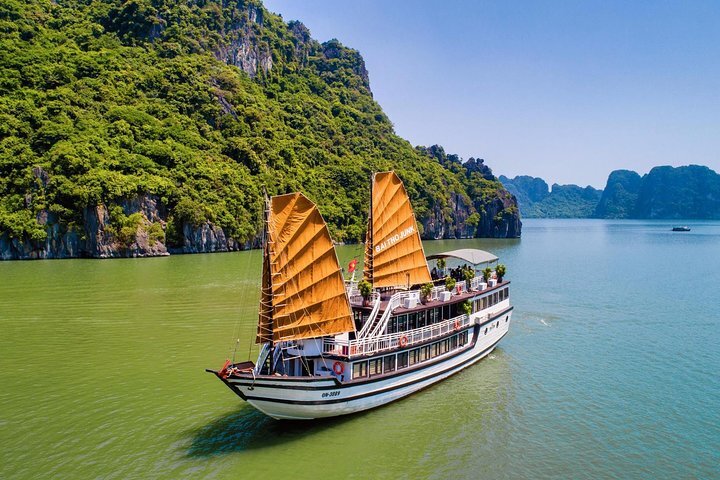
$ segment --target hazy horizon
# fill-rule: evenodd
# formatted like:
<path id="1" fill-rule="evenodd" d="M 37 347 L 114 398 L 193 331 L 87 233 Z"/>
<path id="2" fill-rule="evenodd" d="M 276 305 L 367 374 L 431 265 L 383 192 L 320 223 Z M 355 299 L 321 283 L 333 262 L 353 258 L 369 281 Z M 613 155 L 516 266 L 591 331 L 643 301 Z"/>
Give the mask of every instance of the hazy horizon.
<path id="1" fill-rule="evenodd" d="M 265 0 L 266 7 L 286 20 L 301 20 L 320 42 L 334 38 L 360 51 L 366 63 L 374 95 L 393 123 L 398 134 L 415 145 L 441 144 L 448 153 L 484 159 L 496 175 L 541 177 L 549 183 L 588 185 L 603 189 L 609 172 L 618 169 L 634 170 L 643 175 L 654 166 L 699 164 L 720 171 L 720 136 L 714 127 L 720 123 L 720 92 L 716 86 L 720 71 L 720 4 L 709 2 L 630 4 L 619 2 L 550 2 L 514 3 L 458 2 L 360 2 L 317 0 L 308 4 L 286 0 Z"/>

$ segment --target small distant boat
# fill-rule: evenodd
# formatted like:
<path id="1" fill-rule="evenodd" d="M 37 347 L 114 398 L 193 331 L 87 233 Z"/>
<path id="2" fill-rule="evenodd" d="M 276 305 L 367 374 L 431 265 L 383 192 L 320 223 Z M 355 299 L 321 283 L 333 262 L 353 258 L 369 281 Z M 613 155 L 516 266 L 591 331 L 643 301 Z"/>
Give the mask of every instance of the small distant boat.
<path id="1" fill-rule="evenodd" d="M 676 226 L 672 228 L 672 231 L 679 232 L 687 232 L 691 230 L 690 227 L 686 226 Z"/>

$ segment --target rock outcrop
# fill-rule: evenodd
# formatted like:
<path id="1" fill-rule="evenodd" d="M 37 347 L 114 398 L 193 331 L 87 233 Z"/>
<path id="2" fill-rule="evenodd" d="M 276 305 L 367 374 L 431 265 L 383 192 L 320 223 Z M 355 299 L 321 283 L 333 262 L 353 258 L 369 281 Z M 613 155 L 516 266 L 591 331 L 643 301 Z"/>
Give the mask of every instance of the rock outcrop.
<path id="1" fill-rule="evenodd" d="M 464 162 L 458 155 L 447 154 L 441 146 L 434 145 L 426 148 L 418 147 L 419 151 L 434 159 L 445 168 L 455 173 L 460 184 L 463 188 L 456 190 L 448 186 L 451 192 L 448 204 L 435 204 L 427 216 L 420 218 L 423 229 L 422 238 L 427 239 L 454 239 L 480 237 L 501 238 L 511 238 L 520 237 L 522 224 L 516 198 L 505 189 L 482 159 L 471 158 Z"/>
<path id="2" fill-rule="evenodd" d="M 617 170 L 610 173 L 604 190 L 600 200 L 595 209 L 594 216 L 598 218 L 619 219 L 628 218 L 632 218 L 635 208 L 640 190 L 642 179 L 640 175 L 634 171 L 624 170 Z"/>
<path id="3" fill-rule="evenodd" d="M 655 167 L 647 174 L 643 176 L 633 214 L 633 218 L 662 219 L 720 219 L 720 175 L 705 166 L 690 165 L 678 167 L 665 166 Z"/>
<path id="4" fill-rule="evenodd" d="M 82 226 L 72 226 L 59 221 L 57 215 L 42 209 L 38 214 L 38 222 L 45 227 L 47 237 L 43 240 L 19 239 L 10 237 L 7 233 L 0 234 L 0 258 L 5 259 L 42 259 L 83 257 L 100 258 L 160 256 L 169 254 L 165 245 L 165 226 L 166 210 L 156 197 L 145 195 L 119 202 L 114 208 L 112 217 L 109 209 L 103 204 L 85 208 L 82 213 Z"/>
<path id="5" fill-rule="evenodd" d="M 270 44 L 259 37 L 256 27 L 263 27 L 264 13 L 263 8 L 253 5 L 247 5 L 239 23 L 232 25 L 223 31 L 221 35 L 224 41 L 215 49 L 215 57 L 227 64 L 237 66 L 245 72 L 252 78 L 256 77 L 260 72 L 267 75 L 273 67 L 273 61 Z"/>

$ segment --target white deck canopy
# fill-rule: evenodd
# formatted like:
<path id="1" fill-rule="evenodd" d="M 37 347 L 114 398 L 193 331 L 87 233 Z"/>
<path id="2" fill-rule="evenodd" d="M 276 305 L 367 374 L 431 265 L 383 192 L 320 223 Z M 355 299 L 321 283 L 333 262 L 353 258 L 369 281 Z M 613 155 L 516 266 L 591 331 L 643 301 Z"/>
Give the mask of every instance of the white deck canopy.
<path id="1" fill-rule="evenodd" d="M 456 258 L 467 262 L 474 265 L 494 262 L 498 260 L 497 256 L 487 251 L 476 249 L 459 249 L 456 250 L 435 254 L 425 257 L 429 260 L 444 258 Z"/>

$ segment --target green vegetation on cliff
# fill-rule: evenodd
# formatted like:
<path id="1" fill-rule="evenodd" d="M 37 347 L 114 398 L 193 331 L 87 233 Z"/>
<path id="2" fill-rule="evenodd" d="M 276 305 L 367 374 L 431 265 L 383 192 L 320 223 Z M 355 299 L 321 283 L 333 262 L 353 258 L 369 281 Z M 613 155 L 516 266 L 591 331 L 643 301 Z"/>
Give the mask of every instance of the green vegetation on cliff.
<path id="1" fill-rule="evenodd" d="M 166 237 L 170 246 L 182 247 L 184 227 L 211 223 L 239 242 L 250 241 L 258 230 L 262 185 L 272 194 L 301 189 L 318 203 L 337 241 L 359 241 L 364 235 L 370 171 L 395 169 L 405 182 L 421 222 L 439 211 L 452 218 L 455 199 L 462 196 L 474 214 L 483 215 L 474 196 L 499 197 L 507 194 L 496 179 L 442 164 L 427 149 L 415 148 L 394 133 L 392 125 L 372 96 L 361 55 L 334 40 L 321 44 L 311 39 L 308 30 L 299 22 L 286 23 L 254 0 L 232 2 L 163 0 L 92 1 L 6 0 L 0 6 L 0 235 L 39 242 L 47 236 L 47 217 L 53 218 L 67 230 L 82 230 L 85 209 L 101 204 L 112 214 L 121 215 L 115 207 L 125 199 L 151 194 L 167 211 Z M 114 220 L 127 238 L 129 226 L 142 223 Z M 164 238 L 154 225 L 153 239 Z"/>

